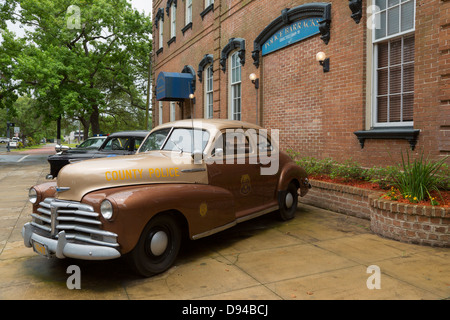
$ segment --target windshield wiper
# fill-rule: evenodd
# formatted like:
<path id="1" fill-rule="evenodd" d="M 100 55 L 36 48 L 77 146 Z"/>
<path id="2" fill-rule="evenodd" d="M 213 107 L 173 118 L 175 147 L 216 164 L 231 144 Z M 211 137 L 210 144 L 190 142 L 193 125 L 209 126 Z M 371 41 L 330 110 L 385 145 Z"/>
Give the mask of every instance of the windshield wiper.
<path id="1" fill-rule="evenodd" d="M 176 142 L 171 139 L 173 138 L 169 138 L 169 142 L 170 141 L 180 150 L 180 154 L 184 153 L 183 152 L 183 148 L 180 147 L 180 145 L 179 147 L 177 143 L 174 143 Z"/>

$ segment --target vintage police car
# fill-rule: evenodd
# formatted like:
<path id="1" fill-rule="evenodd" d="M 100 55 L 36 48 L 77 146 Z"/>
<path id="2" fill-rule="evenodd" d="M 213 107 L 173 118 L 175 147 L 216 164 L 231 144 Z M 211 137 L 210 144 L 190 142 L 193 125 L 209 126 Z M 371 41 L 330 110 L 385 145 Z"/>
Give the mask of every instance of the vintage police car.
<path id="1" fill-rule="evenodd" d="M 98 260 L 111 259 L 125 256 L 135 270 L 142 275 L 149 276 L 166 271 L 175 262 L 184 233 L 195 240 L 224 230 L 244 221 L 278 210 L 281 218 L 287 220 L 294 217 L 299 195 L 304 197 L 310 186 L 305 171 L 297 165 L 283 152 L 278 149 L 276 133 L 248 123 L 226 120 L 183 120 L 162 125 L 152 130 L 135 155 L 88 160 L 68 165 L 61 169 L 56 181 L 44 183 L 30 188 L 29 199 L 33 205 L 31 222 L 25 224 L 22 232 L 25 246 L 34 248 L 37 253 L 50 257 Z"/>

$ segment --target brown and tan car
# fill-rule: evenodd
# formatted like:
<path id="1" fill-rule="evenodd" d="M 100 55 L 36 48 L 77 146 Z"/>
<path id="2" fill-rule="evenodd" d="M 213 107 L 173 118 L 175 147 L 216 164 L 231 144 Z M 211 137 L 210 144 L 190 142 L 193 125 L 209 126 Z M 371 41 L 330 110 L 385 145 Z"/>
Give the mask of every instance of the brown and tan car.
<path id="1" fill-rule="evenodd" d="M 25 245 L 34 249 L 38 253 L 48 257 L 106 260 L 125 256 L 138 273 L 147 276 L 163 272 L 173 264 L 177 256 L 183 235 L 195 240 L 221 231 L 244 221 L 278 210 L 281 218 L 287 220 L 294 217 L 298 201 L 298 195 L 305 196 L 310 186 L 305 171 L 294 163 L 286 154 L 278 149 L 276 131 L 269 131 L 249 123 L 227 120 L 183 120 L 162 125 L 152 130 L 135 155 L 89 160 L 64 166 L 56 180 L 29 188 L 29 197 L 33 205 L 31 222 L 25 224 L 22 231 Z"/>

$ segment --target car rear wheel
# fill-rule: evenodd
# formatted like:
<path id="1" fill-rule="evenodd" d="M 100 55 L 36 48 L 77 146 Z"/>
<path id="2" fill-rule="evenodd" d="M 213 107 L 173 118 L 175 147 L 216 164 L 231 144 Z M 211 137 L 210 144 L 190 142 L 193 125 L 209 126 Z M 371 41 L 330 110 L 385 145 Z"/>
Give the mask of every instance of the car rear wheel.
<path id="1" fill-rule="evenodd" d="M 147 277 L 164 272 L 172 266 L 178 254 L 181 244 L 181 230 L 177 220 L 169 214 L 153 217 L 144 229 L 136 246 L 128 256 L 132 268 L 140 275 Z"/>
<path id="2" fill-rule="evenodd" d="M 294 218 L 298 203 L 298 188 L 294 182 L 290 182 L 288 186 L 287 190 L 280 193 L 279 200 L 279 215 L 281 219 L 285 221 Z"/>

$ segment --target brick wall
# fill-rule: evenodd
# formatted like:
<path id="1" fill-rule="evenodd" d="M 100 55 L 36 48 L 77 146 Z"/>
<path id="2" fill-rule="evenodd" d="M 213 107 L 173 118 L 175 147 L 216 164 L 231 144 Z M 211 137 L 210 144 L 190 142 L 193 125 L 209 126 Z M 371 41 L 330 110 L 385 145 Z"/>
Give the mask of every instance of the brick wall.
<path id="1" fill-rule="evenodd" d="M 164 21 L 165 40 L 163 52 L 153 56 L 153 80 L 161 71 L 180 72 L 185 65 L 190 65 L 197 71 L 199 63 L 205 54 L 212 54 L 214 58 L 214 118 L 227 118 L 229 101 L 229 64 L 225 73 L 220 68 L 219 61 L 221 52 L 231 38 L 243 38 L 246 42 L 245 64 L 242 68 L 242 120 L 255 123 L 258 112 L 263 126 L 280 130 L 281 149 L 292 148 L 303 156 L 312 156 L 320 159 L 330 157 L 340 161 L 351 158 L 365 166 L 390 165 L 400 162 L 400 153 L 409 149 L 409 143 L 404 140 L 366 140 L 363 150 L 353 132 L 366 129 L 367 103 L 367 47 L 366 7 L 367 2 L 363 1 L 363 16 L 359 25 L 352 21 L 348 1 L 339 0 L 329 1 L 332 5 L 331 39 L 327 46 L 318 35 L 292 45 L 263 57 L 259 68 L 254 67 L 251 55 L 254 40 L 267 25 L 281 14 L 282 9 L 291 8 L 314 1 L 264 0 L 215 0 L 214 10 L 201 17 L 200 12 L 204 10 L 203 1 L 194 2 L 192 27 L 183 34 L 181 30 L 184 26 L 185 2 L 178 0 L 176 41 L 168 46 L 170 18 L 165 14 Z M 436 159 L 450 154 L 450 43 L 448 39 L 450 27 L 449 17 L 450 0 L 416 0 L 416 23 L 414 128 L 421 130 L 413 157 L 422 153 Z M 203 118 L 204 85 L 197 80 L 195 117 Z M 330 72 L 324 74 L 321 67 L 315 60 L 315 54 L 323 50 L 330 59 Z M 190 117 L 189 103 L 185 100 L 183 109 L 179 107 L 176 119 Z M 247 76 L 254 72 L 260 80 L 260 89 L 256 90 Z M 156 14 L 158 8 L 165 8 L 168 1 L 154 0 L 152 13 Z M 169 121 L 169 102 L 164 102 L 164 122 Z M 158 120 L 158 104 L 154 99 L 153 117 L 154 125 Z"/>
<path id="2" fill-rule="evenodd" d="M 450 247 L 450 209 L 441 207 L 422 206 L 407 204 L 392 202 L 394 201 L 383 200 L 371 195 L 370 200 L 371 214 L 370 218 L 371 222 L 371 230 L 380 235 L 399 241 L 417 244 L 444 247 Z"/>
<path id="3" fill-rule="evenodd" d="M 314 180 L 310 180 L 312 187 L 306 196 L 299 199 L 301 203 L 312 205 L 318 207 L 340 213 L 346 214 L 360 218 L 370 220 L 370 216 L 369 197 L 373 192 L 369 190 L 338 184 Z"/>

